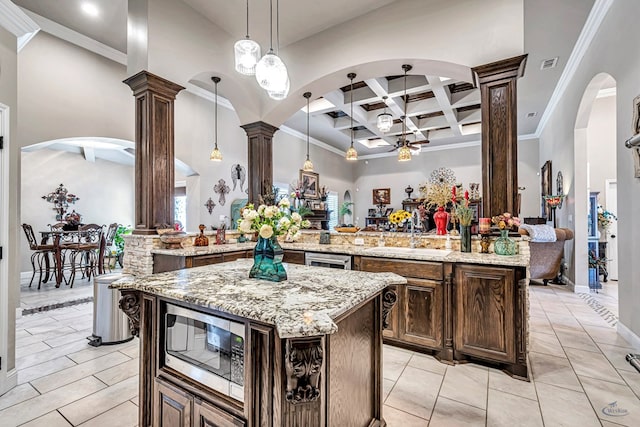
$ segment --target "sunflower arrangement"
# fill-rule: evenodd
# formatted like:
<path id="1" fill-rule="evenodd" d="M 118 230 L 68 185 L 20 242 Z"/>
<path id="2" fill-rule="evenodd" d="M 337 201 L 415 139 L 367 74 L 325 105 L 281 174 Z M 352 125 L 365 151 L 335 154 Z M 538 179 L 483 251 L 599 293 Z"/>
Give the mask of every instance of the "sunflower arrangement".
<path id="1" fill-rule="evenodd" d="M 388 218 L 391 223 L 396 224 L 401 224 L 412 216 L 410 213 L 404 210 L 400 209 L 391 213 Z"/>

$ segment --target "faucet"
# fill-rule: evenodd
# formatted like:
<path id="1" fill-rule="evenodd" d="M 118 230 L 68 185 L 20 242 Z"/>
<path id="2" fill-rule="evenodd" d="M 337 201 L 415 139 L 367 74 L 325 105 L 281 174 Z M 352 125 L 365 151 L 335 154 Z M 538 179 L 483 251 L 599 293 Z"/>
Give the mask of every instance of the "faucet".
<path id="1" fill-rule="evenodd" d="M 411 234 L 410 235 L 410 242 L 409 244 L 412 249 L 416 247 L 416 243 L 414 238 L 415 224 L 415 217 L 414 217 L 416 213 L 415 210 L 412 213 L 411 219 L 410 230 Z"/>

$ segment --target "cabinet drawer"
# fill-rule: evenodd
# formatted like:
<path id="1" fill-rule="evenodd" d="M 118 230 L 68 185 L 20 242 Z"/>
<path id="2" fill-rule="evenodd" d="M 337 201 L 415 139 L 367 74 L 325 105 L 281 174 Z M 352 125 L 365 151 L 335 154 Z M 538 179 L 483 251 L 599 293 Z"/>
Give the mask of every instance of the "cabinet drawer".
<path id="1" fill-rule="evenodd" d="M 443 264 L 438 262 L 419 261 L 403 260 L 399 261 L 374 257 L 361 257 L 361 270 L 372 272 L 393 272 L 405 277 L 412 277 L 424 279 L 439 280 L 443 280 Z"/>
<path id="2" fill-rule="evenodd" d="M 221 409 L 211 405 L 204 401 L 196 397 L 194 400 L 194 427 L 243 427 L 247 425 L 243 420 Z"/>
<path id="3" fill-rule="evenodd" d="M 212 254 L 208 255 L 195 256 L 186 260 L 188 265 L 190 260 L 191 264 L 186 267 L 196 267 L 208 265 L 212 264 L 221 263 L 223 258 L 222 254 Z"/>
<path id="4" fill-rule="evenodd" d="M 234 261 L 238 259 L 243 259 L 247 257 L 247 252 L 245 251 L 238 251 L 236 252 L 230 252 L 222 254 L 222 260 L 225 262 Z"/>
<path id="5" fill-rule="evenodd" d="M 283 262 L 287 262 L 288 263 L 304 265 L 304 252 L 302 251 L 290 250 L 284 250 Z"/>

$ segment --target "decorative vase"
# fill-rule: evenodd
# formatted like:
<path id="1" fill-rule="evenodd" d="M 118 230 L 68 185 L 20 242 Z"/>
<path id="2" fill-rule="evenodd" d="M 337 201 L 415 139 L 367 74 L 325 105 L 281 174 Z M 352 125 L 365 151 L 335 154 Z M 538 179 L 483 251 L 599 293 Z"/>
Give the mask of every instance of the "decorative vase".
<path id="1" fill-rule="evenodd" d="M 444 209 L 441 205 L 434 214 L 433 218 L 436 225 L 436 235 L 446 235 L 447 233 L 446 227 L 449 219 L 449 215 Z"/>
<path id="2" fill-rule="evenodd" d="M 282 281 L 287 279 L 287 275 L 282 265 L 283 251 L 277 240 L 275 235 L 267 240 L 260 236 L 254 250 L 254 263 L 250 270 L 249 277 L 277 282 Z"/>
<path id="3" fill-rule="evenodd" d="M 472 252 L 471 245 L 471 225 L 460 225 L 460 252 Z"/>
<path id="4" fill-rule="evenodd" d="M 508 237 L 508 229 L 500 229 L 501 236 L 497 238 L 494 244 L 494 252 L 499 255 L 515 255 L 517 252 L 517 245 L 514 239 Z"/>

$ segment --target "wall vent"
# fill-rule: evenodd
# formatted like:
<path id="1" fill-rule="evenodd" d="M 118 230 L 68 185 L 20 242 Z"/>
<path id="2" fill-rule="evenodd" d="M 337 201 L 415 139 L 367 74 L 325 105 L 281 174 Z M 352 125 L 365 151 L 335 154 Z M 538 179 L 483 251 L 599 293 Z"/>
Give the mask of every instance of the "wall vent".
<path id="1" fill-rule="evenodd" d="M 555 57 L 555 58 L 543 60 L 541 63 L 541 65 L 540 69 L 542 70 L 554 68 L 556 67 L 558 59 L 558 57 Z"/>
<path id="2" fill-rule="evenodd" d="M 537 112 L 530 112 L 527 114 L 527 118 L 532 118 L 537 116 Z"/>

